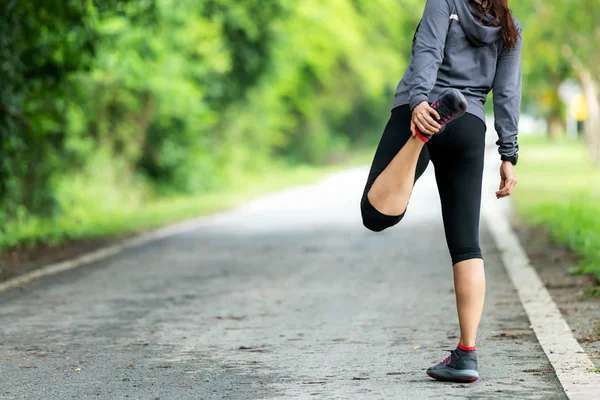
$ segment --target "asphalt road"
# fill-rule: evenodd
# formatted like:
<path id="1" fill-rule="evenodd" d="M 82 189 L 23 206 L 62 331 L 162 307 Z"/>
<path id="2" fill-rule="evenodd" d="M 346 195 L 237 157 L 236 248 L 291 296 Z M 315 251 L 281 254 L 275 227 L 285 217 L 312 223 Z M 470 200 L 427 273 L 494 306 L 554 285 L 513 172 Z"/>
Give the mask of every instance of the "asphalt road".
<path id="1" fill-rule="evenodd" d="M 487 263 L 488 292 L 478 345 L 481 381 L 471 385 L 439 383 L 425 376 L 425 368 L 445 358 L 458 341 L 450 260 L 444 239 L 437 196 L 430 168 L 418 185 L 403 224 L 378 235 L 361 228 L 358 204 L 366 169 L 352 170 L 319 183 L 270 196 L 207 220 L 197 230 L 148 244 L 103 261 L 35 282 L 22 289 L 0 293 L 0 399 L 237 399 L 304 398 L 345 399 L 566 399 L 563 391 L 533 333 L 485 225 L 482 229 L 482 244 Z"/>

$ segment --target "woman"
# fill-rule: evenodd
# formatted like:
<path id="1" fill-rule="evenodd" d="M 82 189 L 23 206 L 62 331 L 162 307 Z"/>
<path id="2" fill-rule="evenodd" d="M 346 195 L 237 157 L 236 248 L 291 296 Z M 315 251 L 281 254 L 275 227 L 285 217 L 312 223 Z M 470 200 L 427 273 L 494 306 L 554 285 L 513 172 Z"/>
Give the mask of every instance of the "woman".
<path id="1" fill-rule="evenodd" d="M 502 163 L 500 170 L 500 188 L 496 193 L 497 199 L 509 196 L 517 182 L 514 169 L 518 156 L 517 134 L 521 97 L 521 29 L 508 7 L 507 0 L 427 0 L 423 16 L 413 40 L 413 50 L 409 66 L 398 86 L 391 115 L 376 151 L 361 202 L 362 221 L 368 229 L 378 232 L 397 224 L 405 214 L 414 184 L 432 160 L 442 207 L 442 212 L 447 244 L 452 258 L 460 334 L 459 344 L 447 359 L 427 370 L 427 374 L 435 379 L 459 382 L 472 382 L 478 380 L 476 348 L 476 337 L 484 304 L 485 288 L 484 264 L 479 244 L 479 225 L 486 128 L 485 124 L 484 105 L 488 93 L 493 90 L 495 127 L 499 137 L 497 144 Z"/>

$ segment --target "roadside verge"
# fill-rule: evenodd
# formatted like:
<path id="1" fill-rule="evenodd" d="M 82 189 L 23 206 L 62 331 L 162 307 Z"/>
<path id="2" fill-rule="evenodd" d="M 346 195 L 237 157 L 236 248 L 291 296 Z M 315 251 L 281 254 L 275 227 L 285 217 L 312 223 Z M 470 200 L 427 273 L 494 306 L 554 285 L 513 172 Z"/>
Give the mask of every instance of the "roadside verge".
<path id="1" fill-rule="evenodd" d="M 507 200 L 500 203 L 493 197 L 499 180 L 499 160 L 494 148 L 490 147 L 486 159 L 486 170 L 484 178 L 483 216 L 495 240 L 504 265 L 525 310 L 538 340 L 553 367 L 569 399 L 591 400 L 600 398 L 600 379 L 597 373 L 590 372 L 595 366 L 575 338 L 567 323 L 528 258 L 509 222 L 512 210 Z"/>

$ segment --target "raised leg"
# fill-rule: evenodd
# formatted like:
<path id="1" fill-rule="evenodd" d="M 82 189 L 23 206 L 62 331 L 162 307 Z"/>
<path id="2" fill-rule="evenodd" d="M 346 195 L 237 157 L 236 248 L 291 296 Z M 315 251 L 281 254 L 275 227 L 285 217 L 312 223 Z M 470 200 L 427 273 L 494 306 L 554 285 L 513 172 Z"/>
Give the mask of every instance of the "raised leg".
<path id="1" fill-rule="evenodd" d="M 427 167 L 429 160 L 429 153 L 423 141 L 417 138 L 413 138 L 410 132 L 410 111 L 408 106 L 403 106 L 394 110 L 383 134 L 375 154 L 361 202 L 361 208 L 364 226 L 369 229 L 378 232 L 397 224 L 402 218 L 406 210 L 415 181 L 420 177 Z"/>

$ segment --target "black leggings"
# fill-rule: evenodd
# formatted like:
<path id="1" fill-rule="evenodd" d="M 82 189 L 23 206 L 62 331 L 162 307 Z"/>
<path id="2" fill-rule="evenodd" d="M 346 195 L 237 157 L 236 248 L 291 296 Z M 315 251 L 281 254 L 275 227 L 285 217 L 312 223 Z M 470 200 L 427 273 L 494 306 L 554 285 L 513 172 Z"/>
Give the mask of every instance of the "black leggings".
<path id="1" fill-rule="evenodd" d="M 453 264 L 469 259 L 482 258 L 479 242 L 479 226 L 483 169 L 484 165 L 485 137 L 486 127 L 482 120 L 470 114 L 449 123 L 442 133 L 434 135 L 422 150 L 416 167 L 415 182 L 423 173 L 431 160 L 434 165 L 437 184 L 440 197 L 446 238 Z M 388 165 L 411 136 L 410 129 L 411 112 L 408 105 L 394 108 L 384 131 L 375 154 L 361 201 L 361 209 L 364 226 L 373 231 L 378 232 L 395 225 L 403 218 L 404 214 L 397 216 L 383 215 L 368 202 L 367 194 L 377 177 Z"/>

